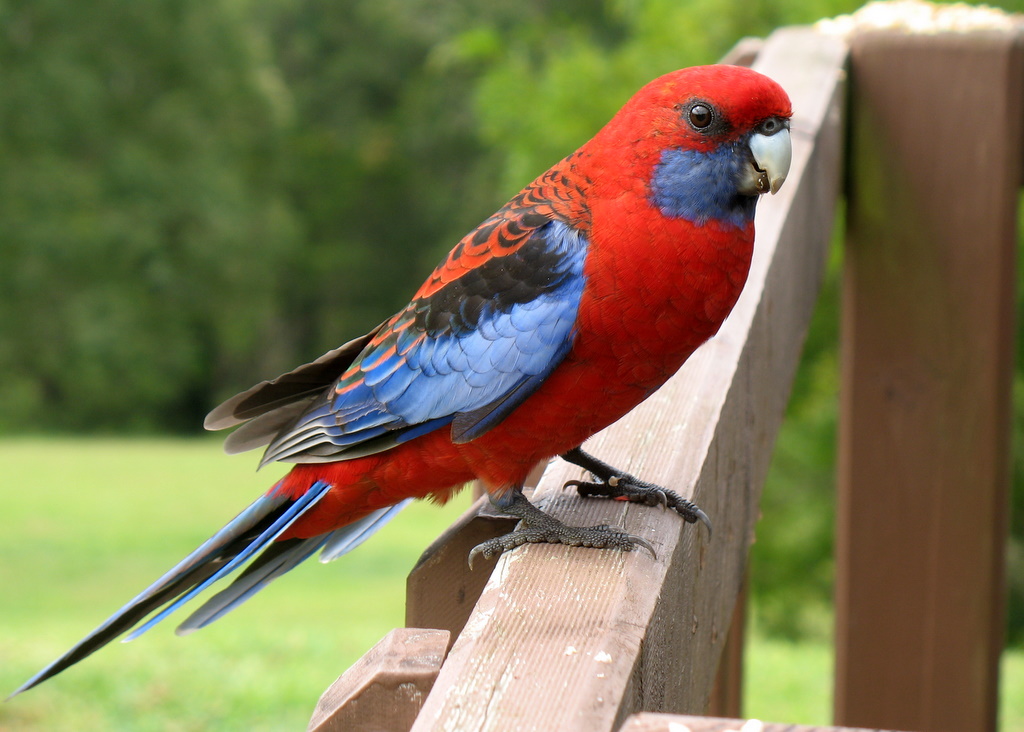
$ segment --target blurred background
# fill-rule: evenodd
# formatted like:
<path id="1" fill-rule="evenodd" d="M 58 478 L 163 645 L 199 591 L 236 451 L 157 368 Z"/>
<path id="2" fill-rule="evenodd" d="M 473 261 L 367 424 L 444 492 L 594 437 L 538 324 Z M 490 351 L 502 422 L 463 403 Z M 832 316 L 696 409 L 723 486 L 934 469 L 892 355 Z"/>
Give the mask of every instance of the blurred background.
<path id="1" fill-rule="evenodd" d="M 540 172 L 588 139 L 641 84 L 674 68 L 716 61 L 740 38 L 856 10 L 857 0 L 209 0 L 0 0 L 0 458 L 0 510 L 7 538 L 0 540 L 0 664 L 11 689 L 130 597 L 269 485 L 271 477 L 251 478 L 253 463 L 222 458 L 216 441 L 198 438 L 204 414 L 226 396 L 311 359 L 368 329 L 399 308 L 452 244 Z M 839 236 L 771 470 L 753 554 L 751 625 L 766 643 L 825 648 L 830 637 L 838 330 L 838 278 L 843 244 Z M 43 688 L 0 708 L 0 729 L 50 728 L 61 707 L 82 715 L 83 694 L 114 698 L 98 727 L 139 729 L 158 701 L 186 695 L 140 657 L 136 691 L 113 691 L 110 675 L 134 667 L 122 658 L 96 667 L 95 686 Z M 383 634 L 373 625 L 346 656 L 324 657 L 325 669 L 278 719 L 263 709 L 275 686 L 226 710 L 222 698 L 194 718 L 175 703 L 154 729 L 251 729 L 304 724 L 321 689 Z M 1024 383 L 1018 371 L 1015 392 L 1015 449 L 1008 642 L 1016 649 L 1024 642 Z M 281 611 L 284 634 L 303 632 L 295 610 L 312 601 L 326 627 L 363 627 L 358 612 L 401 624 L 401 585 L 381 591 L 396 608 L 384 614 L 365 597 L 343 612 L 334 601 L 293 599 L 294 609 Z M 109 593 L 83 557 L 91 553 L 109 563 L 148 552 L 144 539 L 111 540 L 122 529 L 148 538 L 160 556 Z M 433 534 L 466 504 L 442 512 L 426 508 L 404 560 L 389 560 L 387 537 L 375 540 L 398 582 Z M 263 654 L 261 643 L 238 635 L 217 678 L 233 673 L 240 654 Z M 316 588 L 361 565 L 355 556 L 337 570 L 315 567 L 300 580 Z M 310 637 L 292 644 L 291 666 L 333 641 Z M 174 639 L 150 645 L 149 659 L 186 652 Z M 221 500 L 207 517 L 190 501 Z M 256 608 L 252 626 L 274 635 Z M 104 565 L 116 583 L 128 568 Z M 81 603 L 95 595 L 97 610 L 84 614 Z M 1005 1 L 1002 8 L 1024 11 L 1024 0 Z M 369 579 L 355 581 L 357 601 Z M 238 716 L 246 706 L 261 722 Z"/>

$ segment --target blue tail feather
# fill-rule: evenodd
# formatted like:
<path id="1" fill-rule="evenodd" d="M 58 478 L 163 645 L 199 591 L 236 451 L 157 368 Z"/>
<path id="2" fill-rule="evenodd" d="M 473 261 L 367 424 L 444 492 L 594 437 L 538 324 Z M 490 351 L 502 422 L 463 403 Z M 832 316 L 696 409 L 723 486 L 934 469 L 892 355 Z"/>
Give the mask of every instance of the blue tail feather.
<path id="1" fill-rule="evenodd" d="M 226 588 L 214 595 L 177 627 L 175 633 L 184 636 L 208 625 L 240 605 L 276 578 L 286 573 L 311 556 L 325 543 L 328 534 L 308 539 L 294 539 L 273 544 L 269 547 L 237 578 Z"/>
<path id="2" fill-rule="evenodd" d="M 137 596 L 131 600 L 64 654 L 27 681 L 9 696 L 14 696 L 33 687 L 73 665 L 139 624 L 155 611 L 159 611 L 130 634 L 126 640 L 134 639 L 200 592 L 235 570 L 259 552 L 273 549 L 276 539 L 321 499 L 332 487 L 327 483 L 318 480 L 298 499 L 276 494 L 273 489 L 250 505 L 218 532 Z M 331 533 L 311 540 L 295 540 L 315 543 L 309 552 L 288 555 L 291 561 L 280 563 L 278 570 L 265 578 L 260 587 L 302 561 L 326 543 Z M 240 598 L 230 606 L 236 606 L 245 598 Z M 252 565 L 260 563 L 258 557 Z"/>
<path id="3" fill-rule="evenodd" d="M 243 603 L 273 580 L 289 571 L 322 548 L 320 562 L 329 562 L 351 551 L 363 543 L 399 513 L 413 499 L 408 499 L 396 505 L 378 510 L 342 528 L 320 536 L 307 539 L 296 539 L 272 544 L 255 560 L 244 571 L 232 584 L 212 597 L 184 621 L 175 631 L 180 635 L 186 635 L 213 622 Z"/>
<path id="4" fill-rule="evenodd" d="M 143 624 L 131 632 L 123 641 L 128 642 L 137 638 L 217 581 L 230 574 L 261 550 L 267 547 L 274 541 L 299 517 L 320 500 L 331 486 L 323 481 L 316 481 L 308 491 L 290 505 L 287 510 L 243 549 L 211 575 L 180 596 Z"/>

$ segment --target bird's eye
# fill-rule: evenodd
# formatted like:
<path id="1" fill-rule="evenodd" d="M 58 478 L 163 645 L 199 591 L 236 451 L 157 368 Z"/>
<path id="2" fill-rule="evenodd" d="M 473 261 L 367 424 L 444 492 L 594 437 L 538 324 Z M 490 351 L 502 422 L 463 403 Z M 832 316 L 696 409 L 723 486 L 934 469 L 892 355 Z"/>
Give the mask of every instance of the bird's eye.
<path id="1" fill-rule="evenodd" d="M 700 130 L 707 128 L 714 121 L 714 113 L 708 105 L 702 103 L 698 103 L 689 108 L 688 115 L 688 121 L 695 129 Z"/>

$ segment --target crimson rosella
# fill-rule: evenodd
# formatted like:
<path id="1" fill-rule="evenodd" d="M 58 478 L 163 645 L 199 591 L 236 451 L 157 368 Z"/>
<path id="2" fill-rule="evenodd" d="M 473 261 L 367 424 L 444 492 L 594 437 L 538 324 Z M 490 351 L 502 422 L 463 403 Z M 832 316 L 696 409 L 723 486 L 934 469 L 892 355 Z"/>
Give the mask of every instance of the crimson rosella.
<path id="1" fill-rule="evenodd" d="M 482 482 L 498 509 L 521 519 L 519 530 L 477 546 L 473 553 L 489 556 L 535 541 L 629 550 L 648 542 L 611 527 L 568 527 L 533 507 L 520 491 L 533 467 L 558 455 L 589 470 L 595 481 L 575 484 L 582 493 L 671 506 L 688 522 L 710 522 L 696 506 L 672 491 L 624 474 L 583 452 L 579 445 L 656 391 L 702 343 L 715 334 L 737 299 L 748 272 L 753 246 L 753 218 L 758 195 L 777 191 L 788 173 L 791 155 L 789 98 L 775 82 L 747 68 L 720 65 L 677 70 L 648 83 L 588 142 L 537 178 L 454 247 L 404 309 L 371 331 L 312 362 L 228 400 L 209 415 L 205 426 L 215 430 L 242 424 L 226 441 L 229 453 L 267 445 L 263 461 L 297 462 L 289 473 L 204 544 L 17 691 L 23 691 L 64 670 L 147 618 L 129 637 L 140 634 L 213 583 L 249 563 L 237 579 L 194 612 L 178 629 L 186 633 L 210 623 L 319 550 L 324 562 L 351 550 L 390 518 L 410 499 L 428 497 L 443 501 L 473 478 Z"/>

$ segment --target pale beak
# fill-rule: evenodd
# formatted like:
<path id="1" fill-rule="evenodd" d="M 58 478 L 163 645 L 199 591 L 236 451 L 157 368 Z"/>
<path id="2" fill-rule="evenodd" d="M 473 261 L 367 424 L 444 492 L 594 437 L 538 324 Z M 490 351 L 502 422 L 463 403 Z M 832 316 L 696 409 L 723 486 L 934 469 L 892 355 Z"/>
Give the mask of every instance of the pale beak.
<path id="1" fill-rule="evenodd" d="M 770 192 L 774 194 L 779 190 L 786 179 L 791 165 L 792 153 L 791 137 L 788 129 L 784 128 L 770 135 L 759 133 L 752 134 L 749 141 L 749 148 L 752 155 L 752 162 L 742 179 L 740 192 L 749 195 L 758 195 Z"/>

